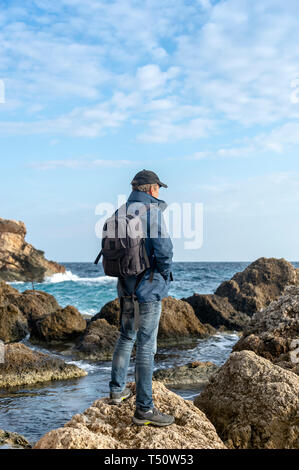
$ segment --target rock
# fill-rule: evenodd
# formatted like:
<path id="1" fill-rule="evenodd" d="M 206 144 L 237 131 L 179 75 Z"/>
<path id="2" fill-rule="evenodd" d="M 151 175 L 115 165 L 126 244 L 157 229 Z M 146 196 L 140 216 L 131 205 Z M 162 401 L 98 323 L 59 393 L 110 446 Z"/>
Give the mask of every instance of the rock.
<path id="1" fill-rule="evenodd" d="M 224 329 L 240 331 L 249 323 L 249 316 L 243 313 L 236 311 L 227 299 L 214 294 L 202 295 L 196 293 L 189 297 L 182 299 L 190 304 L 194 310 L 196 316 L 204 325 L 209 324 L 218 329 Z"/>
<path id="2" fill-rule="evenodd" d="M 272 301 L 277 299 L 283 292 L 286 286 L 297 284 L 297 276 L 295 268 L 288 262 L 284 259 L 266 258 L 259 258 L 248 266 L 243 272 L 236 273 L 230 281 L 223 282 L 214 293 L 221 297 L 227 298 L 228 300 L 237 311 L 243 312 L 251 316 L 257 311 L 267 306 Z"/>
<path id="3" fill-rule="evenodd" d="M 273 364 L 268 360 L 258 356 L 252 351 L 233 352 L 225 364 L 211 378 L 209 383 L 203 392 L 195 399 L 194 404 L 200 408 L 214 425 L 220 437 L 229 448 L 251 448 L 284 449 L 299 448 L 299 424 L 298 420 L 299 404 L 299 377 L 293 373 Z"/>
<path id="4" fill-rule="evenodd" d="M 7 448 L 31 448 L 31 446 L 27 439 L 18 433 L 7 431 L 0 429 L 0 450 L 4 445 L 6 449 Z"/>
<path id="5" fill-rule="evenodd" d="M 11 287 L 4 282 L 0 282 L 0 340 L 6 343 L 22 340 L 27 335 L 28 331 L 28 326 L 26 318 L 18 308 L 18 307 L 10 303 L 8 299 L 8 295 L 13 295 L 16 290 Z"/>
<path id="6" fill-rule="evenodd" d="M 4 363 L 0 364 L 0 387 L 4 388 L 18 386 L 26 385 L 55 380 L 62 380 L 82 377 L 88 374 L 77 366 L 71 364 L 67 364 L 62 360 L 40 352 L 33 351 L 28 347 L 21 343 L 13 343 L 5 346 L 5 350 Z"/>
<path id="7" fill-rule="evenodd" d="M 80 359 L 101 361 L 104 360 L 110 360 L 113 355 L 115 343 L 119 336 L 119 330 L 114 325 L 110 325 L 105 319 L 97 319 L 97 320 L 90 322 L 81 340 L 74 350 L 72 350 L 72 354 Z"/>
<path id="8" fill-rule="evenodd" d="M 55 342 L 72 341 L 78 338 L 79 335 L 83 333 L 86 328 L 86 321 L 84 318 L 76 308 L 72 306 L 68 306 L 64 308 L 60 308 L 52 313 L 47 315 L 36 322 L 34 332 L 30 338 L 35 342 L 37 341 L 46 342 Z"/>
<path id="9" fill-rule="evenodd" d="M 158 346 L 162 347 L 167 346 L 175 346 L 178 344 L 188 344 L 196 341 L 196 339 L 206 337 L 215 332 L 214 328 L 209 325 L 202 325 L 194 313 L 193 309 L 187 302 L 171 297 L 167 297 L 162 300 L 162 311 L 159 325 L 158 338 Z M 120 308 L 118 299 L 115 299 L 104 306 L 98 314 L 93 317 L 91 321 L 94 321 L 100 318 L 104 318 L 109 323 L 118 327 L 119 329 Z"/>
<path id="10" fill-rule="evenodd" d="M 34 281 L 39 282 L 43 281 L 46 276 L 50 276 L 55 273 L 65 273 L 65 268 L 57 263 L 45 259 L 43 251 L 36 249 L 25 241 L 26 229 L 24 223 L 11 220 L 7 220 L 0 218 L 0 279 L 8 281 Z"/>
<path id="11" fill-rule="evenodd" d="M 286 288 L 284 295 L 280 297 L 277 301 L 273 301 L 269 306 L 253 315 L 250 323 L 243 333 L 242 337 L 234 347 L 233 351 L 250 350 L 280 366 L 291 370 L 299 375 L 299 355 L 296 358 L 296 348 L 299 353 L 299 287 L 291 286 Z"/>
<path id="12" fill-rule="evenodd" d="M 110 301 L 103 306 L 98 314 L 94 315 L 91 320 L 91 322 L 100 319 L 104 319 L 110 324 L 115 326 L 119 329 L 120 319 L 120 306 L 119 299 L 117 298 L 112 301 Z"/>
<path id="13" fill-rule="evenodd" d="M 153 394 L 156 406 L 165 413 L 174 414 L 176 422 L 172 425 L 162 428 L 150 426 L 140 427 L 132 424 L 132 418 L 135 408 L 135 395 L 118 406 L 109 405 L 109 400 L 105 398 L 95 401 L 92 406 L 82 413 L 76 415 L 62 427 L 51 431 L 46 434 L 35 444 L 34 449 L 173 449 L 225 449 L 224 445 L 217 435 L 213 425 L 207 419 L 203 413 L 191 403 L 168 390 L 160 382 L 153 382 Z M 129 384 L 130 387 L 135 394 L 135 388 L 134 384 Z"/>
<path id="14" fill-rule="evenodd" d="M 0 305 L 0 338 L 4 343 L 8 343 L 21 340 L 25 338 L 28 332 L 27 328 L 27 324 L 26 320 L 21 313 L 18 308 L 13 305 Z"/>
<path id="15" fill-rule="evenodd" d="M 182 387 L 186 385 L 195 385 L 203 387 L 208 383 L 209 379 L 219 368 L 218 366 L 209 361 L 205 362 L 196 361 L 182 366 L 174 367 L 166 369 L 159 369 L 155 371 L 153 375 L 153 379 L 163 383 L 167 386 L 173 387 L 174 388 L 178 387 Z"/>

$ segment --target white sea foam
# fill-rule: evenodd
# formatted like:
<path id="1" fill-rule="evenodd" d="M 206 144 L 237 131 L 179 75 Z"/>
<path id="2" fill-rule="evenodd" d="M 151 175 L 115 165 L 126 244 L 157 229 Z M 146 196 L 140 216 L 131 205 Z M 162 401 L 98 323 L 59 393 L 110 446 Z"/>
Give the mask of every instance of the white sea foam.
<path id="1" fill-rule="evenodd" d="M 113 277 L 108 276 L 90 277 L 82 277 L 82 278 L 74 274 L 70 271 L 66 271 L 65 273 L 58 273 L 54 274 L 51 276 L 46 278 L 45 281 L 46 283 L 50 283 L 52 284 L 71 281 L 75 282 L 86 283 L 109 284 L 115 282 L 116 282 L 117 279 Z"/>

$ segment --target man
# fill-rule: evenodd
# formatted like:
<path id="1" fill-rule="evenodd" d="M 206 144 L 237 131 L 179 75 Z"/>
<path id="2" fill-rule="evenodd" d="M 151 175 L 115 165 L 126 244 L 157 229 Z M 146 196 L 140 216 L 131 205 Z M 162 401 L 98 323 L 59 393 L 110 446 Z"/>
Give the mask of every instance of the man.
<path id="1" fill-rule="evenodd" d="M 110 386 L 110 396 L 112 403 L 118 403 L 132 395 L 130 390 L 126 388 L 127 371 L 133 346 L 136 339 L 136 356 L 135 371 L 136 393 L 136 408 L 133 418 L 133 422 L 138 425 L 153 424 L 159 426 L 166 426 L 174 423 L 174 417 L 162 413 L 154 407 L 152 393 L 152 378 L 154 362 L 154 357 L 157 347 L 157 335 L 162 306 L 160 300 L 168 295 L 169 284 L 172 279 L 171 269 L 172 265 L 173 245 L 166 230 L 162 212 L 166 207 L 166 203 L 158 199 L 160 187 L 168 188 L 166 184 L 162 183 L 153 171 L 143 170 L 136 174 L 131 183 L 132 187 L 132 192 L 127 201 L 127 211 L 132 207 L 150 207 L 141 217 L 146 234 L 145 246 L 151 267 L 146 270 L 135 292 L 139 306 L 138 330 L 135 332 L 134 321 L 134 308 L 122 312 L 120 336 L 116 345 L 113 358 Z M 119 297 L 132 294 L 136 283 L 136 276 L 130 276 L 118 282 L 117 288 Z"/>

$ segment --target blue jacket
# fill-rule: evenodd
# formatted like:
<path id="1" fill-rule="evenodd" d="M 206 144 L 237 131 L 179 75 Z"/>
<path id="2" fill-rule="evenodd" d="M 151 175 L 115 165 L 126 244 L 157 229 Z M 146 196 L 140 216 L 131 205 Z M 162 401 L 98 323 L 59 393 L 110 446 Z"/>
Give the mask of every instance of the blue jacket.
<path id="1" fill-rule="evenodd" d="M 170 282 L 170 275 L 172 268 L 173 246 L 170 238 L 167 232 L 162 212 L 164 211 L 167 206 L 165 202 L 154 197 L 144 192 L 134 190 L 130 195 L 127 202 L 127 207 L 134 202 L 134 208 L 146 204 L 151 204 L 150 210 L 141 216 L 145 225 L 147 236 L 145 240 L 145 246 L 152 267 L 155 259 L 155 267 L 152 281 L 149 280 L 151 272 L 151 267 L 146 271 L 136 291 L 137 298 L 140 303 L 160 300 L 168 295 L 168 291 Z M 124 285 L 127 292 L 126 294 L 119 282 L 117 283 L 118 296 L 127 295 L 133 293 L 136 281 L 136 276 L 129 276 L 124 281 Z"/>

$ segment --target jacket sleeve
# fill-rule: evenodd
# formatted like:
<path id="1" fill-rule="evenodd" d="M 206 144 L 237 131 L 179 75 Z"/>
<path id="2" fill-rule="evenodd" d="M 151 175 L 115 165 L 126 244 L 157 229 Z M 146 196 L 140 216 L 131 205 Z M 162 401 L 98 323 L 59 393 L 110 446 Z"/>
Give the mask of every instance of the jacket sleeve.
<path id="1" fill-rule="evenodd" d="M 150 222 L 148 226 L 149 230 L 149 235 L 151 244 L 153 249 L 153 253 L 155 257 L 157 270 L 158 270 L 165 280 L 169 280 L 171 277 L 172 264 L 173 252 L 173 245 L 167 230 L 165 222 L 162 211 L 158 207 L 150 211 Z"/>

